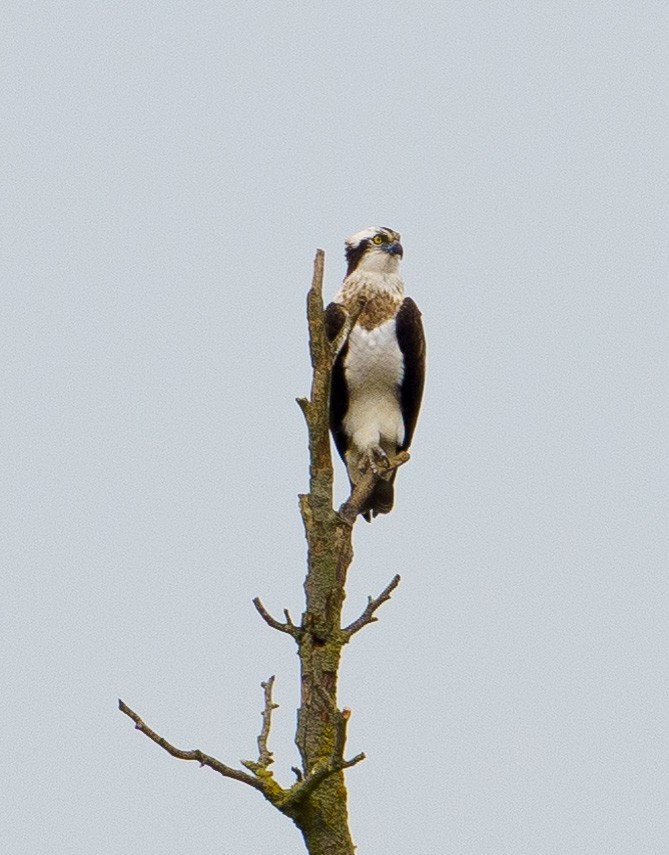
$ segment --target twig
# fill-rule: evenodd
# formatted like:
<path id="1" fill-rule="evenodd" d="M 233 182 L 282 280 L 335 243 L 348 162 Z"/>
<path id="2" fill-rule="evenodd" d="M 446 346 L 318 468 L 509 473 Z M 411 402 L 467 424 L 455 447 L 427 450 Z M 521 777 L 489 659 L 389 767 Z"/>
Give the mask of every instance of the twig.
<path id="1" fill-rule="evenodd" d="M 358 515 L 371 495 L 377 481 L 386 473 L 398 468 L 410 459 L 409 452 L 401 451 L 384 466 L 382 471 L 375 472 L 371 466 L 367 466 L 361 478 L 355 486 L 349 498 L 340 507 L 338 513 L 345 522 L 352 526 L 355 522 Z"/>
<path id="2" fill-rule="evenodd" d="M 207 766 L 225 777 L 239 781 L 265 793 L 265 785 L 261 780 L 252 776 L 241 770 L 237 770 L 206 754 L 198 749 L 192 750 L 184 750 L 177 748 L 153 730 L 139 716 L 119 698 L 118 704 L 119 710 L 133 720 L 137 729 L 175 758 L 190 761 L 197 761 L 201 767 Z"/>
<path id="3" fill-rule="evenodd" d="M 310 401 L 305 397 L 299 397 L 295 399 L 303 414 L 308 425 Z"/>
<path id="4" fill-rule="evenodd" d="M 365 307 L 367 300 L 363 297 L 359 297 L 352 311 L 349 312 L 344 309 L 346 316 L 342 327 L 330 345 L 332 365 L 335 360 L 346 343 L 356 323 Z"/>
<path id="5" fill-rule="evenodd" d="M 289 795 L 282 801 L 281 808 L 284 812 L 288 811 L 296 804 L 303 801 L 327 778 L 354 766 L 366 759 L 365 753 L 360 753 L 349 760 L 333 760 L 319 767 L 301 781 L 292 787 Z"/>
<path id="6" fill-rule="evenodd" d="M 323 249 L 317 249 L 315 255 L 311 287 L 307 296 L 307 317 L 310 336 L 310 353 L 312 368 L 317 369 L 322 342 L 326 339 L 325 334 L 323 312 L 323 300 L 322 296 L 325 260 L 325 255 Z M 314 400 L 313 389 L 311 399 Z"/>
<path id="7" fill-rule="evenodd" d="M 378 620 L 375 613 L 381 605 L 389 600 L 393 592 L 400 583 L 401 577 L 396 574 L 379 596 L 373 599 L 370 595 L 368 598 L 368 603 L 362 614 L 348 626 L 341 631 L 346 638 L 346 641 L 350 640 L 351 636 L 367 625 Z"/>
<path id="8" fill-rule="evenodd" d="M 314 773 L 306 778 L 303 784 L 301 796 L 304 797 L 314 790 L 323 780 L 333 774 L 343 771 L 356 765 L 366 759 L 365 753 L 361 752 L 349 760 L 343 760 L 332 762 L 328 765 L 319 767 Z"/>
<path id="9" fill-rule="evenodd" d="M 275 676 L 273 675 L 265 682 L 261 682 L 261 686 L 264 692 L 264 708 L 262 714 L 262 727 L 260 735 L 258 737 L 258 745 L 259 751 L 258 764 L 266 769 L 273 761 L 273 755 L 268 746 L 268 740 L 271 727 L 271 723 L 272 711 L 280 706 L 272 701 L 272 692 Z"/>
<path id="10" fill-rule="evenodd" d="M 294 625 L 287 610 L 283 610 L 286 617 L 286 624 L 275 619 L 266 609 L 259 597 L 255 597 L 252 601 L 256 609 L 265 622 L 272 628 L 290 635 L 297 639 L 301 633 L 301 628 Z"/>

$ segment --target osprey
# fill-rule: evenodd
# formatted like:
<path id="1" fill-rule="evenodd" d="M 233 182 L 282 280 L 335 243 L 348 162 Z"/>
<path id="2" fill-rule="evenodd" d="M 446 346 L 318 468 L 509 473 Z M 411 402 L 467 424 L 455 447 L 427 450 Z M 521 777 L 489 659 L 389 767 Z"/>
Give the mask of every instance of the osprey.
<path id="1" fill-rule="evenodd" d="M 366 520 L 393 509 L 395 470 L 384 474 L 383 469 L 389 458 L 410 447 L 422 399 L 425 368 L 425 342 L 420 312 L 413 300 L 404 296 L 404 285 L 399 273 L 399 264 L 404 252 L 398 233 L 386 227 L 370 227 L 349 237 L 345 243 L 348 268 L 341 289 L 327 308 L 325 316 L 326 332 L 330 341 L 335 340 L 348 314 L 355 309 L 362 297 L 364 307 L 334 364 L 330 391 L 330 427 L 337 450 L 346 466 L 352 489 L 363 473 L 370 466 L 379 476 L 368 502 L 360 511 Z"/>

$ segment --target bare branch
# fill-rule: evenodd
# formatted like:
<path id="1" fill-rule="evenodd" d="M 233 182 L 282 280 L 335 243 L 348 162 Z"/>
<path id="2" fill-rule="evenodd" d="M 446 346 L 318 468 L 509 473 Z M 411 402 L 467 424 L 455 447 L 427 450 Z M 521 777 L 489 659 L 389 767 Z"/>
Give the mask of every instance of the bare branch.
<path id="1" fill-rule="evenodd" d="M 207 766 L 225 777 L 239 781 L 265 793 L 265 787 L 263 782 L 241 770 L 237 770 L 206 754 L 198 749 L 192 750 L 183 750 L 175 747 L 153 730 L 130 708 L 119 698 L 118 704 L 119 710 L 133 720 L 137 729 L 175 758 L 190 761 L 197 761 L 201 766 Z"/>
<path id="2" fill-rule="evenodd" d="M 371 495 L 377 480 L 381 478 L 383 474 L 398 468 L 411 458 L 407 451 L 401 451 L 384 466 L 382 471 L 375 472 L 371 466 L 367 466 L 366 470 L 356 485 L 347 501 L 341 505 L 338 512 L 340 517 L 347 523 L 352 526 L 355 522 L 358 515 Z"/>
<path id="3" fill-rule="evenodd" d="M 343 760 L 343 756 L 347 737 L 347 727 L 352 711 L 348 708 L 344 708 L 338 716 L 338 725 L 336 730 L 334 747 L 333 752 L 333 757 L 335 762 Z"/>
<path id="4" fill-rule="evenodd" d="M 258 764 L 266 769 L 273 761 L 273 755 L 268 746 L 268 740 L 271 727 L 271 723 L 272 711 L 280 706 L 272 701 L 272 692 L 275 676 L 273 675 L 265 682 L 261 682 L 261 686 L 264 692 L 264 708 L 262 714 L 262 729 L 258 739 L 259 756 L 258 757 Z"/>
<path id="5" fill-rule="evenodd" d="M 349 760 L 342 759 L 320 767 L 312 774 L 306 778 L 303 784 L 301 795 L 302 798 L 315 790 L 318 785 L 326 778 L 332 775 L 352 767 L 365 760 L 366 756 L 363 751 Z"/>
<path id="6" fill-rule="evenodd" d="M 286 619 L 286 625 L 290 627 L 299 632 L 299 628 L 295 625 L 289 611 L 286 607 L 284 610 L 284 615 Z"/>
<path id="7" fill-rule="evenodd" d="M 400 583 L 401 578 L 397 573 L 377 598 L 368 597 L 368 603 L 362 614 L 342 631 L 348 641 L 352 635 L 367 625 L 378 620 L 375 613 L 381 605 L 389 600 L 393 592 Z"/>
<path id="8" fill-rule="evenodd" d="M 307 398 L 303 397 L 297 397 L 296 401 L 300 408 L 308 424 L 308 417 L 310 402 Z"/>
<path id="9" fill-rule="evenodd" d="M 332 365 L 346 343 L 357 321 L 365 307 L 367 300 L 363 297 L 359 297 L 354 308 L 351 312 L 346 312 L 346 317 L 341 329 L 330 345 Z"/>
<path id="10" fill-rule="evenodd" d="M 333 473 L 330 446 L 328 408 L 328 395 L 332 365 L 330 344 L 326 335 L 323 297 L 324 253 L 318 249 L 315 254 L 312 282 L 307 297 L 307 315 L 309 334 L 309 350 L 313 373 L 309 400 L 297 399 L 307 422 L 309 441 L 310 471 L 310 496 L 318 495 L 323 502 L 331 500 Z"/>
<path id="11" fill-rule="evenodd" d="M 265 622 L 273 629 L 289 634 L 295 638 L 298 638 L 301 632 L 300 628 L 294 625 L 287 611 L 283 611 L 287 618 L 287 623 L 282 623 L 274 618 L 267 610 L 258 596 L 252 601 L 256 609 Z"/>
<path id="12" fill-rule="evenodd" d="M 335 760 L 319 766 L 301 781 L 294 785 L 289 794 L 281 803 L 280 809 L 285 812 L 289 811 L 294 805 L 303 801 L 327 778 L 354 766 L 366 759 L 366 755 L 361 752 L 349 760 Z"/>
<path id="13" fill-rule="evenodd" d="M 312 366 L 316 370 L 322 350 L 321 345 L 325 338 L 323 303 L 323 286 L 325 255 L 323 250 L 317 249 L 315 255 L 311 287 L 307 296 L 307 317 L 310 336 L 310 351 Z M 310 399 L 314 400 L 313 393 Z"/>

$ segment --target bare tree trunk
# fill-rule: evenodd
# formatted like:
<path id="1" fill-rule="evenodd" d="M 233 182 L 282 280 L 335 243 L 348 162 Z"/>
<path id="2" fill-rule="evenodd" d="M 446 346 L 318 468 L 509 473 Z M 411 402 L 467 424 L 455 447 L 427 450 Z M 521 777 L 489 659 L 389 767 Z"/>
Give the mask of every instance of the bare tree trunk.
<path id="1" fill-rule="evenodd" d="M 300 400 L 309 431 L 310 471 L 310 493 L 299 498 L 308 546 L 308 570 L 305 582 L 306 608 L 302 623 L 304 631 L 300 641 L 301 700 L 296 737 L 305 776 L 319 766 L 342 763 L 348 713 L 339 710 L 337 704 L 338 673 L 342 647 L 347 640 L 341 630 L 341 617 L 345 594 L 346 573 L 352 559 L 352 527 L 337 515 L 333 507 L 333 471 L 330 447 L 328 414 L 330 377 L 333 360 L 332 348 L 325 334 L 322 297 L 323 255 L 320 251 L 316 256 L 313 280 L 307 303 L 313 377 L 310 401 Z M 310 855 L 353 855 L 354 847 L 348 827 L 347 798 L 343 772 L 337 772 L 322 783 L 305 806 L 306 810 L 296 821 L 302 832 Z"/>

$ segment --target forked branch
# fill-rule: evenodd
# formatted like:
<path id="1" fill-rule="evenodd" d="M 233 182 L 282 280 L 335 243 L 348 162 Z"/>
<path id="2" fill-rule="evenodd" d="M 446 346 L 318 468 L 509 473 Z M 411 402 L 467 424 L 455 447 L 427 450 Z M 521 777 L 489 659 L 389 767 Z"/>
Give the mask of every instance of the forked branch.
<path id="1" fill-rule="evenodd" d="M 397 573 L 377 598 L 368 597 L 368 603 L 365 609 L 359 617 L 345 628 L 342 630 L 347 642 L 357 632 L 365 626 L 378 620 L 375 613 L 381 606 L 390 599 L 393 592 L 397 587 L 402 579 Z"/>
<path id="2" fill-rule="evenodd" d="M 280 809 L 288 813 L 296 805 L 301 803 L 326 779 L 336 774 L 352 767 L 365 760 L 367 755 L 360 753 L 349 760 L 333 760 L 318 767 L 312 773 L 299 783 L 295 784 L 283 802 Z"/>
<path id="3" fill-rule="evenodd" d="M 258 596 L 252 600 L 254 606 L 264 621 L 272 628 L 290 635 L 298 639 L 301 633 L 302 629 L 294 624 L 287 609 L 284 610 L 285 622 L 281 622 L 275 619 L 268 611 Z"/>

